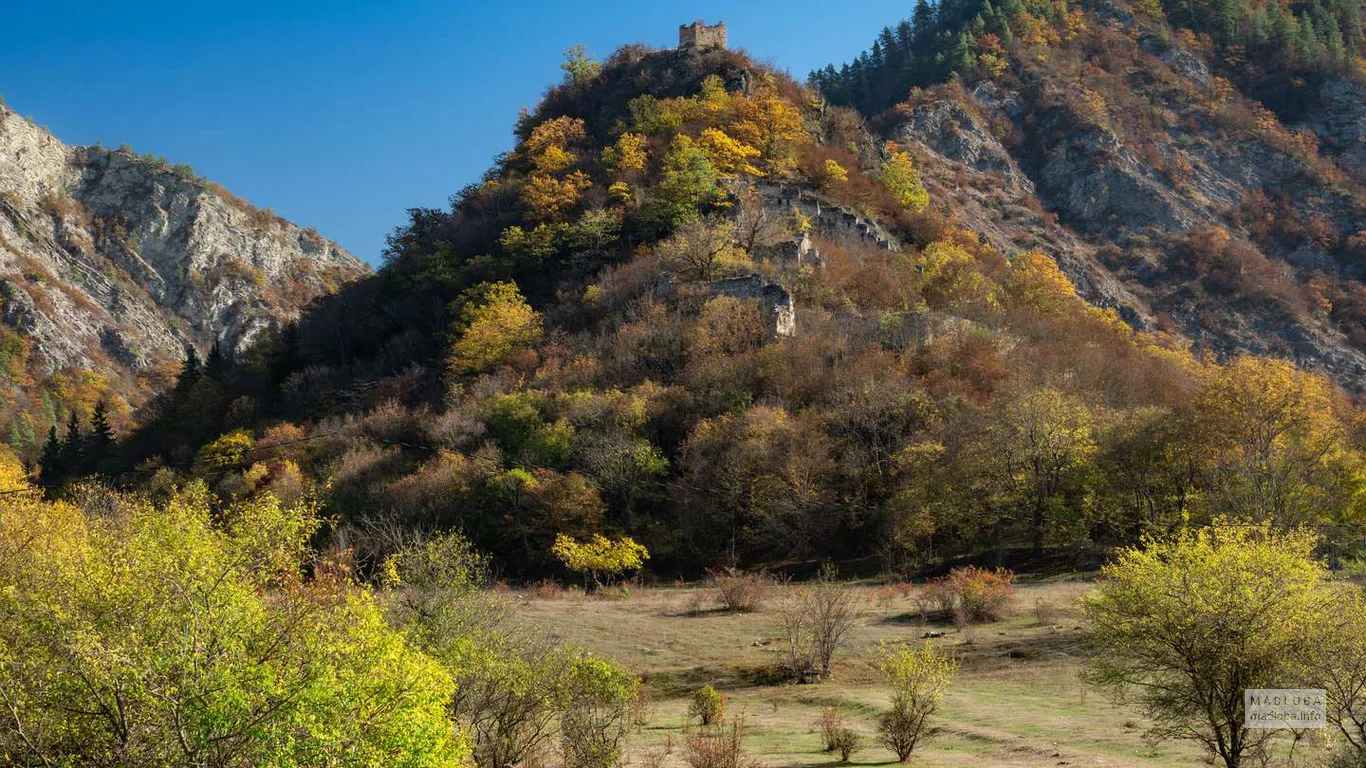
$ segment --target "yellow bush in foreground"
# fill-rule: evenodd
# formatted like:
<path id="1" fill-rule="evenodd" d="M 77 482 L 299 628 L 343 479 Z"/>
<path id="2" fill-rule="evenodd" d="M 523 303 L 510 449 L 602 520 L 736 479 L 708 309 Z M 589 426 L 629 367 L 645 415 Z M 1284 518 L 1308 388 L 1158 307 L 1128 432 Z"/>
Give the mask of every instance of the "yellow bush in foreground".
<path id="1" fill-rule="evenodd" d="M 454 689 L 450 675 L 388 627 L 369 593 L 336 579 L 299 577 L 304 542 L 317 526 L 310 510 L 283 508 L 269 496 L 227 511 L 231 535 L 212 524 L 206 494 L 201 486 L 177 494 L 164 505 L 91 487 L 78 491 L 82 505 L 44 501 L 38 492 L 0 495 L 0 753 L 18 765 L 449 766 L 465 764 L 468 751 L 444 712 Z"/>

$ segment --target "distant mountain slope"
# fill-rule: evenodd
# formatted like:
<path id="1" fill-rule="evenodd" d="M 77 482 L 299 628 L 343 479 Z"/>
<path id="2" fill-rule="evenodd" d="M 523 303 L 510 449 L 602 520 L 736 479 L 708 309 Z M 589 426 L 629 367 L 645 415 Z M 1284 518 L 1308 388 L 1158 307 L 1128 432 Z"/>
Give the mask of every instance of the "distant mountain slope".
<path id="1" fill-rule="evenodd" d="M 107 398 L 118 415 L 170 382 L 190 344 L 204 351 L 217 342 L 225 351 L 242 350 L 267 328 L 296 315 L 310 301 L 369 271 L 358 259 L 322 237 L 250 205 L 181 167 L 129 151 L 67 146 L 39 127 L 0 105 L 0 399 L 0 437 L 29 455 L 48 427 L 74 408 L 83 418 L 97 399 Z"/>
<path id="2" fill-rule="evenodd" d="M 1233 3 L 1208 14 L 1190 12 L 1205 6 L 1099 0 L 1072 5 L 1019 0 L 1002 3 L 962 0 L 927 11 L 882 34 L 870 51 L 839 71 L 830 67 L 811 76 L 830 101 L 859 106 L 883 134 L 917 150 L 934 197 L 1005 250 L 1042 247 L 1054 256 L 1091 301 L 1116 307 L 1137 328 L 1157 327 L 1191 338 L 1199 349 L 1225 354 L 1246 351 L 1278 355 L 1328 373 L 1350 390 L 1366 390 L 1366 287 L 1361 280 L 1366 248 L 1366 187 L 1361 176 L 1366 105 L 1358 72 L 1363 41 L 1358 7 L 1332 3 L 1310 3 L 1292 13 L 1277 3 Z"/>

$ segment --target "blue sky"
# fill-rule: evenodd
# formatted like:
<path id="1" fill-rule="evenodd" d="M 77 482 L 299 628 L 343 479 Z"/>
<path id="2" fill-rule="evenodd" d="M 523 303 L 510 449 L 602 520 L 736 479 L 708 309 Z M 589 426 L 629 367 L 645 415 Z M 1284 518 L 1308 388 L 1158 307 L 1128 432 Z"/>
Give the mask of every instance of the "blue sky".
<path id="1" fill-rule="evenodd" d="M 68 144 L 127 145 L 193 168 L 252 202 L 318 231 L 375 264 L 386 236 L 412 206 L 444 206 L 451 194 L 483 173 L 496 153 L 508 149 L 518 108 L 534 106 L 547 85 L 559 79 L 563 49 L 580 42 L 603 59 L 622 43 L 635 41 L 666 48 L 676 43 L 677 25 L 699 18 L 726 20 L 732 44 L 801 78 L 812 68 L 849 59 L 913 7 L 912 1 L 869 0 L 834 4 L 814 0 L 648 3 L 620 0 L 471 3 L 452 0 L 238 0 L 234 2 L 50 2 L 9 3 L 0 32 L 0 93 L 12 108 L 46 126 Z"/>

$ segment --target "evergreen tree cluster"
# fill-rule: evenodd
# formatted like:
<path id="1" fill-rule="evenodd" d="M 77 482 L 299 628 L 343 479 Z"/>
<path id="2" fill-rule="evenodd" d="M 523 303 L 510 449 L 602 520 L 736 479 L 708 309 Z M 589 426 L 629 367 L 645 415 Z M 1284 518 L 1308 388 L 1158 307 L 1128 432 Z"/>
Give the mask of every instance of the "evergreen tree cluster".
<path id="1" fill-rule="evenodd" d="M 1312 0 L 1288 5 L 1277 1 L 1233 0 L 1164 0 L 1164 10 L 1170 22 L 1198 33 L 1207 34 L 1231 63 L 1251 65 L 1264 72 L 1283 71 L 1323 74 L 1339 73 L 1347 69 L 1360 54 L 1366 35 L 1363 31 L 1361 5 L 1353 0 Z"/>
<path id="2" fill-rule="evenodd" d="M 93 409 L 88 424 L 88 431 L 83 433 L 79 417 L 74 410 L 70 411 L 64 436 L 60 438 L 56 426 L 51 426 L 43 448 L 41 460 L 41 480 L 44 487 L 53 488 L 80 477 L 103 472 L 112 456 L 115 440 L 105 401 L 101 400 Z"/>
<path id="3" fill-rule="evenodd" d="M 1060 9 L 1051 3 L 1020 0 L 944 0 L 934 5 L 924 0 L 918 0 L 912 17 L 901 21 L 895 28 L 885 27 L 869 49 L 837 70 L 832 64 L 811 73 L 808 80 L 833 104 L 853 107 L 867 115 L 876 114 L 904 100 L 911 89 L 943 82 L 974 67 L 977 63 L 980 42 L 984 35 L 993 34 L 1005 48 L 1016 42 L 1011 20 L 1056 17 Z"/>
<path id="4" fill-rule="evenodd" d="M 109 416 L 107 402 L 101 399 L 94 407 L 84 431 L 76 411 L 69 411 L 64 435 L 54 426 L 50 429 L 41 454 L 41 480 L 44 487 L 52 489 L 91 475 L 113 476 L 128 468 L 126 458 L 120 454 Z M 212 389 L 215 382 L 227 377 L 232 368 L 232 362 L 216 341 L 205 360 L 193 346 L 187 346 L 181 371 L 173 388 L 159 396 L 159 412 L 154 437 L 163 438 L 169 431 L 189 429 L 194 420 L 190 418 L 175 419 L 186 411 L 195 411 L 195 415 L 204 408 L 216 408 L 221 404 L 201 383 Z"/>
<path id="5" fill-rule="evenodd" d="M 919 0 L 911 17 L 883 30 L 869 49 L 838 69 L 831 65 L 809 74 L 810 83 L 832 104 L 854 107 L 865 115 L 875 115 L 906 99 L 912 88 L 933 85 L 973 71 L 990 50 L 1010 51 L 1020 44 L 1048 44 L 1067 36 L 1067 16 L 1076 12 L 1064 2 L 1045 0 L 943 0 L 935 5 Z M 1343 74 L 1360 55 L 1366 38 L 1360 4 L 1351 0 L 1313 0 L 1286 5 L 1276 0 L 1164 0 L 1139 4 L 1139 10 L 1165 17 L 1174 25 L 1209 37 L 1225 62 L 1245 83 L 1270 73 Z"/>

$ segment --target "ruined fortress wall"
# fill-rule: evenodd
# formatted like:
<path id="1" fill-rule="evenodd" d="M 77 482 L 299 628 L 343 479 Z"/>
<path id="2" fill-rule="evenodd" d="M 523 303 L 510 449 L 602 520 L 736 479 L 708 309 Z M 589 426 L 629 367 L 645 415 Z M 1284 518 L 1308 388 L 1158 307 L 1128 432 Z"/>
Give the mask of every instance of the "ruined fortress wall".
<path id="1" fill-rule="evenodd" d="M 727 48 L 727 31 L 723 22 L 713 26 L 706 26 L 701 20 L 689 25 L 681 25 L 679 31 L 679 47 L 703 49 L 714 48 Z"/>

